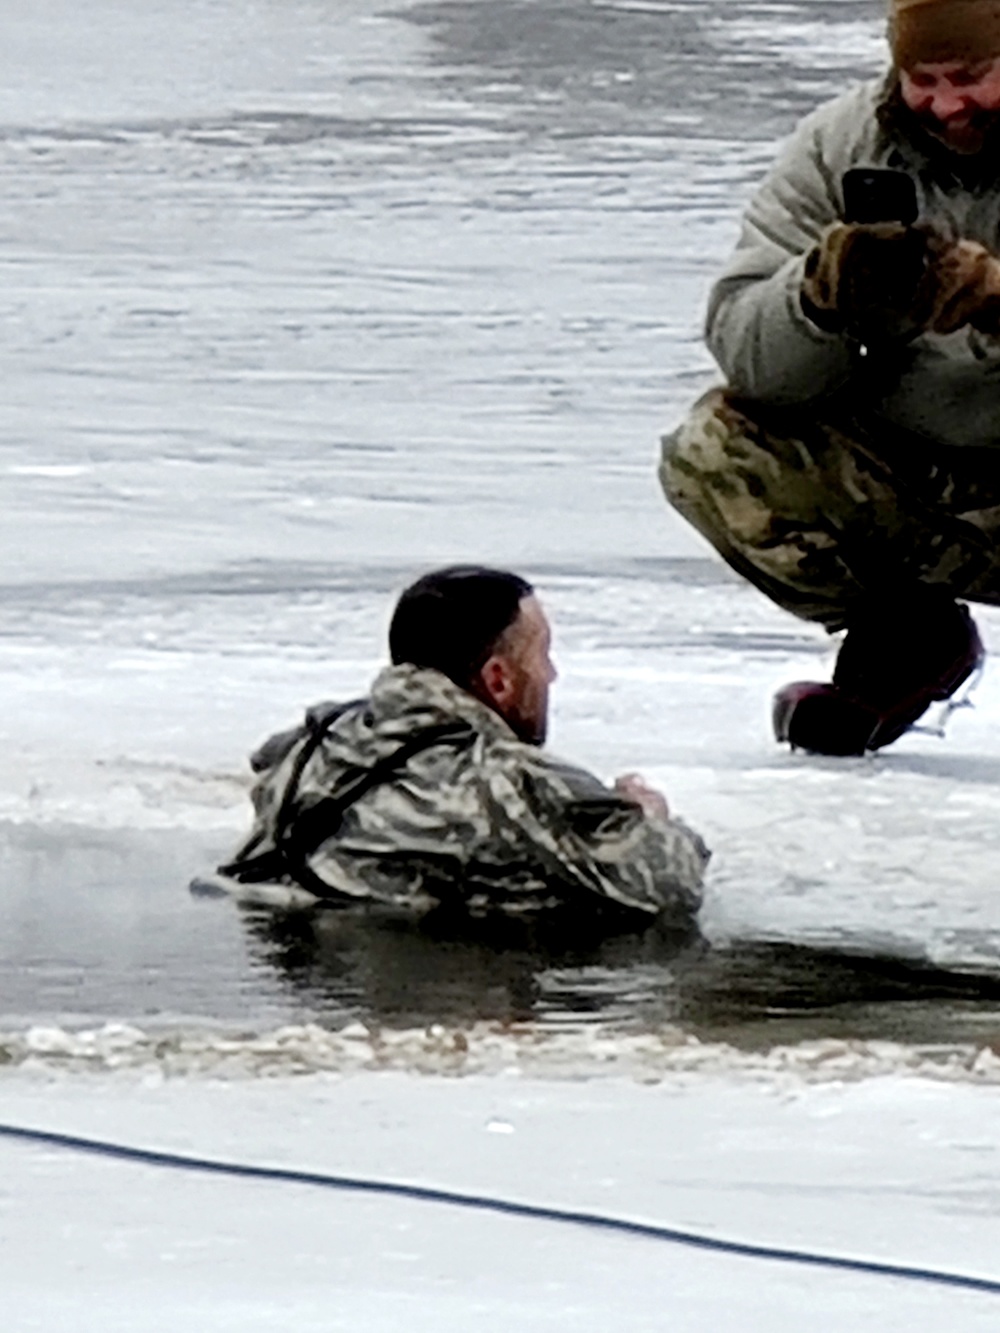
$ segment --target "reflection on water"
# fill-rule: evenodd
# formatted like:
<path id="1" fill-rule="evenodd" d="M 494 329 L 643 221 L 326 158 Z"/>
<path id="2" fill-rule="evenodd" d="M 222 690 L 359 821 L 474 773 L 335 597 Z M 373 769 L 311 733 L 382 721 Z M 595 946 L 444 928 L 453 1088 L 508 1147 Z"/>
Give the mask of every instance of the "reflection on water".
<path id="1" fill-rule="evenodd" d="M 678 970 L 679 1014 L 683 1026 L 699 1038 L 727 1041 L 739 1046 L 758 1048 L 811 1038 L 874 1039 L 918 1044 L 960 1041 L 988 1041 L 1000 1033 L 1000 976 L 950 971 L 925 962 L 883 954 L 846 953 L 781 942 L 734 942 L 725 948 L 682 959 Z"/>
<path id="2" fill-rule="evenodd" d="M 328 1015 L 346 1012 L 372 1023 L 406 1027 L 439 1022 L 467 1023 L 478 1019 L 504 1022 L 579 1023 L 593 1018 L 640 1026 L 672 1017 L 670 960 L 697 938 L 650 929 L 640 935 L 624 929 L 610 933 L 604 921 L 574 922 L 554 914 L 536 921 L 521 918 L 473 919 L 431 913 L 420 919 L 363 908 L 305 914 L 245 913 L 248 932 L 257 956 L 280 971 L 313 1009 Z M 647 973 L 654 978 L 649 1012 L 638 1000 Z"/>
<path id="3" fill-rule="evenodd" d="M 359 910 L 286 914 L 254 909 L 243 914 L 251 949 L 257 960 L 279 973 L 310 1011 L 329 1023 L 356 1017 L 371 1026 L 416 1027 L 437 1023 L 462 1025 L 481 1020 L 567 1029 L 597 1021 L 637 1033 L 674 1025 L 699 1038 L 755 1049 L 810 1038 L 838 1037 L 922 1043 L 986 1040 L 1000 1031 L 1000 976 L 947 971 L 918 960 L 817 949 L 784 942 L 747 941 L 714 948 L 698 932 L 606 930 L 600 923 L 571 923 L 568 919 L 479 921 L 430 914 L 420 920 Z"/>

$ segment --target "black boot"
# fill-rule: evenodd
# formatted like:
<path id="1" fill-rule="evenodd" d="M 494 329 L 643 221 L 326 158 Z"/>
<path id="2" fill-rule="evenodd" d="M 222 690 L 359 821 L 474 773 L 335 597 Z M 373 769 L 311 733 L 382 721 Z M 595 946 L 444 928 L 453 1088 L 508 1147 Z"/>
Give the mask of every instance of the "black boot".
<path id="1" fill-rule="evenodd" d="M 949 699 L 983 661 L 984 649 L 968 609 L 937 589 L 922 587 L 914 591 L 870 601 L 852 614 L 831 683 L 796 682 L 781 689 L 774 698 L 773 721 L 776 738 L 798 748 L 829 755 L 857 755 L 889 745 L 917 721 L 932 703 Z"/>

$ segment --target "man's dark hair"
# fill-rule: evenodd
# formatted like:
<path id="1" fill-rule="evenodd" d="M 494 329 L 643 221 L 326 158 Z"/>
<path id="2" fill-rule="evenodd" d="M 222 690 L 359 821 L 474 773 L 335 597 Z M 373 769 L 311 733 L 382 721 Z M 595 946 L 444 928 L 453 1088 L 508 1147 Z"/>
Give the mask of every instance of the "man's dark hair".
<path id="1" fill-rule="evenodd" d="M 458 565 L 427 573 L 403 592 L 394 611 L 389 630 L 389 651 L 394 664 L 406 663 L 437 669 L 462 688 L 469 686 L 519 612 L 521 601 L 534 593 L 529 582 L 512 573 L 474 565 Z"/>

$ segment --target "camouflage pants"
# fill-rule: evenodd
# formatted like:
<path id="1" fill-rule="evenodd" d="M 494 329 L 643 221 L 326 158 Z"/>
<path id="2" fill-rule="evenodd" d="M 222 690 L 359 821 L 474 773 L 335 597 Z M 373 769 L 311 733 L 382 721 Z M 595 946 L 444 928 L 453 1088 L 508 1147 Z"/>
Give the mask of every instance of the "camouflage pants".
<path id="1" fill-rule="evenodd" d="M 922 583 L 937 585 L 970 600 L 1000 604 L 1000 448 L 933 448 L 922 438 L 901 433 L 865 425 L 832 403 L 821 413 L 749 403 L 716 388 L 700 400 L 679 430 L 664 438 L 660 478 L 669 502 L 713 544 L 726 561 L 771 599 L 800 617 L 841 629 L 852 607 L 871 595 L 891 596 Z"/>

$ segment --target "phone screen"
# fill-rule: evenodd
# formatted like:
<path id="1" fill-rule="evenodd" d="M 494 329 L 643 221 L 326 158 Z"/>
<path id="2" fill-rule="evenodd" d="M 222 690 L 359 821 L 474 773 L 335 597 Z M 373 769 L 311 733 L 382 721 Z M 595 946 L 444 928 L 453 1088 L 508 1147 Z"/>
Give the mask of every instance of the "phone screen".
<path id="1" fill-rule="evenodd" d="M 910 225 L 916 221 L 919 210 L 915 183 L 907 173 L 887 168 L 852 168 L 843 175 L 844 209 L 845 222 L 861 223 L 894 222 Z"/>

